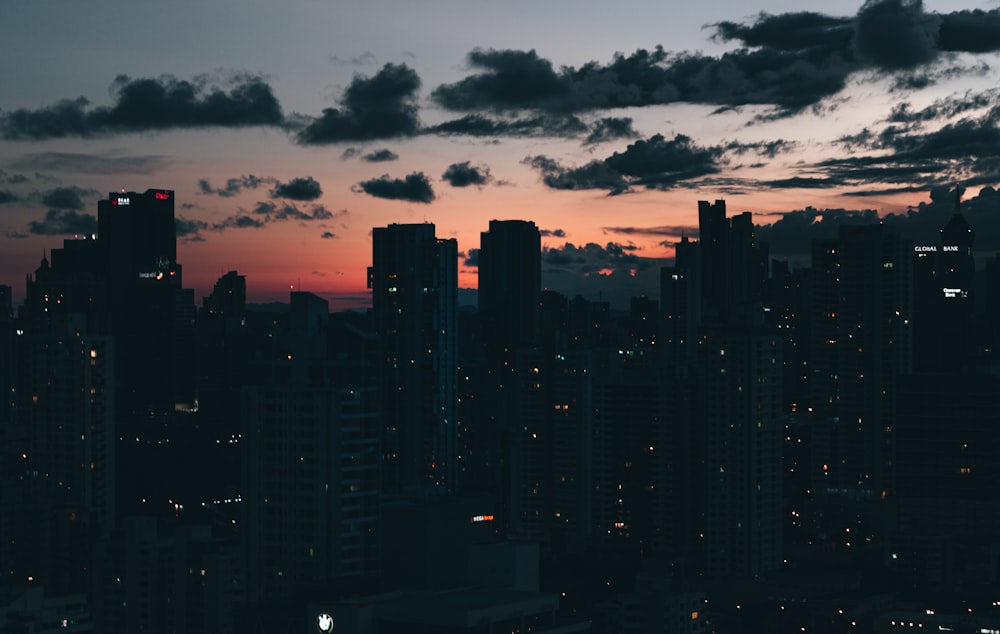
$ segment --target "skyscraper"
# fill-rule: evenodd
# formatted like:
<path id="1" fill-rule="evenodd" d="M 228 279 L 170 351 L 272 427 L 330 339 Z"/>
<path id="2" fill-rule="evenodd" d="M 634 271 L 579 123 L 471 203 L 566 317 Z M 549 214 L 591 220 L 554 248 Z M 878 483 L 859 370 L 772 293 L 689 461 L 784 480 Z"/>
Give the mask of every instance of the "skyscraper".
<path id="1" fill-rule="evenodd" d="M 489 333 L 487 340 L 490 346 L 502 350 L 536 343 L 538 328 L 538 310 L 541 288 L 540 257 L 540 233 L 533 222 L 520 220 L 490 220 L 488 232 L 482 232 L 479 259 L 479 312 L 483 322 L 484 332 Z"/>
<path id="2" fill-rule="evenodd" d="M 355 354 L 347 341 L 332 345 L 327 302 L 311 293 L 293 292 L 286 354 L 259 368 L 262 375 L 259 383 L 242 389 L 242 526 L 247 598 L 251 600 L 288 596 L 295 588 L 339 578 L 372 575 L 376 573 L 378 504 L 378 436 L 376 391 L 367 354 Z M 347 339 L 365 339 L 365 334 L 347 333 Z"/>
<path id="3" fill-rule="evenodd" d="M 193 291 L 182 288 L 182 270 L 176 259 L 176 241 L 173 190 L 149 190 L 143 193 L 131 192 L 110 193 L 108 198 L 98 202 L 98 231 L 99 267 L 106 278 L 109 331 L 117 338 L 117 366 L 121 380 L 118 398 L 119 412 L 130 424 L 159 419 L 174 411 L 176 403 L 193 401 L 192 361 L 193 350 Z"/>
<path id="4" fill-rule="evenodd" d="M 453 239 L 437 239 L 434 224 L 393 224 L 373 229 L 373 263 L 369 270 L 369 286 L 372 290 L 373 318 L 379 342 L 378 368 L 382 399 L 382 421 L 383 485 L 387 494 L 427 486 L 454 489 L 457 470 L 457 242 Z"/>
<path id="5" fill-rule="evenodd" d="M 845 527 L 850 527 L 857 539 L 880 534 L 882 520 L 879 503 L 894 491 L 894 433 L 896 388 L 899 375 L 911 371 L 911 288 L 910 279 L 911 249 L 885 224 L 840 227 L 838 238 L 813 242 L 812 298 L 810 308 L 810 389 L 809 403 L 813 443 L 812 492 L 813 517 L 820 528 L 843 536 Z"/>

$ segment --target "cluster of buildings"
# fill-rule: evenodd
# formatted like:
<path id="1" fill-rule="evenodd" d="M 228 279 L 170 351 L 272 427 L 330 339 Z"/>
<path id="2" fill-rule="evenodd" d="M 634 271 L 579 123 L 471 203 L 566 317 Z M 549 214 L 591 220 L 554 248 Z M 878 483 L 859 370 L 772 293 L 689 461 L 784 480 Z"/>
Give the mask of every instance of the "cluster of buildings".
<path id="1" fill-rule="evenodd" d="M 813 242 L 811 267 L 793 270 L 756 241 L 750 213 L 727 216 L 724 201 L 698 202 L 699 240 L 678 242 L 673 265 L 662 268 L 659 298 L 635 297 L 627 309 L 542 289 L 540 230 L 529 220 L 491 220 L 480 242 L 478 309 L 458 305 L 456 240 L 437 238 L 433 224 L 395 224 L 374 229 L 369 312 L 331 314 L 326 299 L 299 290 L 284 307 L 248 307 L 245 277 L 230 271 L 198 307 L 176 260 L 173 191 L 114 192 L 98 204 L 98 234 L 53 249 L 27 279 L 27 298 L 15 318 L 9 287 L 0 296 L 0 631 L 207 632 L 536 632 L 883 631 L 887 614 L 931 614 L 941 623 L 996 590 L 1000 572 L 1000 468 L 995 464 L 1000 378 L 994 369 L 1000 342 L 990 326 L 1000 292 L 1000 260 L 976 271 L 974 235 L 957 206 L 936 244 L 912 245 L 884 224 L 840 228 L 838 236 Z M 1000 615 L 987 601 L 974 623 Z M 948 604 L 955 588 L 969 604 Z M 936 596 L 934 609 L 915 604 Z"/>

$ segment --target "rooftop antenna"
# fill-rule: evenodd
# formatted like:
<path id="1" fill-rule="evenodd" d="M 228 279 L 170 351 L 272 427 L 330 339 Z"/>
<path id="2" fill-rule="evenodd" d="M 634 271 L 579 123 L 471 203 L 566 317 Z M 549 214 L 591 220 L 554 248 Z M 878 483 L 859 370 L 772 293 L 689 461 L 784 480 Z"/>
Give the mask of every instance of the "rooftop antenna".
<path id="1" fill-rule="evenodd" d="M 954 214 L 960 214 L 961 192 L 961 188 L 960 183 L 956 182 L 955 187 L 955 201 Z"/>

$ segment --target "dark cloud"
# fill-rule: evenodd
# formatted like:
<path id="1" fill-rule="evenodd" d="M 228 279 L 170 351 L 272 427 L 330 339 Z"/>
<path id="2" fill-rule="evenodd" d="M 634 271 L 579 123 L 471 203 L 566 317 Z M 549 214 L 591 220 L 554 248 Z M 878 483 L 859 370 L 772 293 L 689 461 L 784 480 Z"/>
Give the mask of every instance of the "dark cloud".
<path id="1" fill-rule="evenodd" d="M 470 67 L 484 72 L 467 77 L 454 84 L 438 86 L 432 93 L 432 99 L 447 109 L 460 111 L 481 110 L 515 110 L 527 108 L 559 109 L 567 110 L 573 91 L 572 82 L 562 74 L 557 72 L 549 61 L 539 57 L 535 51 L 499 50 L 489 50 L 475 49 L 467 55 L 467 62 Z"/>
<path id="2" fill-rule="evenodd" d="M 781 139 L 757 142 L 745 142 L 731 141 L 725 144 L 724 148 L 727 152 L 731 152 L 737 155 L 741 155 L 752 152 L 767 158 L 773 158 L 780 153 L 791 151 L 795 147 L 795 143 L 786 141 Z"/>
<path id="3" fill-rule="evenodd" d="M 573 168 L 565 168 L 549 157 L 540 155 L 533 157 L 526 157 L 522 162 L 536 169 L 541 172 L 543 182 L 548 188 L 563 190 L 577 190 L 600 189 L 608 191 L 612 195 L 622 193 L 629 190 L 629 182 L 621 174 L 610 168 L 602 161 L 593 161 L 581 167 Z"/>
<path id="4" fill-rule="evenodd" d="M 388 149 L 380 149 L 361 156 L 362 160 L 373 163 L 378 162 L 386 162 L 398 160 L 399 156 Z"/>
<path id="5" fill-rule="evenodd" d="M 541 229 L 539 234 L 543 237 L 559 237 L 561 238 L 566 236 L 566 232 L 562 229 L 552 229 L 554 230 Z"/>
<path id="6" fill-rule="evenodd" d="M 958 180 L 970 185 L 1000 183 L 1000 111 L 994 107 L 981 116 L 962 117 L 925 132 L 922 121 L 928 115 L 921 111 L 913 112 L 903 107 L 894 111 L 893 118 L 903 122 L 889 124 L 879 131 L 866 130 L 859 134 L 843 138 L 840 142 L 854 154 L 844 158 L 829 159 L 815 164 L 812 169 L 823 183 L 833 185 L 891 185 L 901 191 L 925 190 L 929 187 L 946 186 Z M 878 155 L 857 155 L 860 150 L 878 150 Z"/>
<path id="7" fill-rule="evenodd" d="M 200 179 L 198 182 L 199 191 L 203 194 L 212 194 L 224 197 L 233 197 L 238 195 L 245 190 L 254 190 L 266 184 L 277 182 L 276 179 L 269 177 L 259 177 L 251 174 L 227 179 L 225 186 L 221 188 L 213 188 L 209 179 Z"/>
<path id="8" fill-rule="evenodd" d="M 360 141 L 410 136 L 418 133 L 419 123 L 415 95 L 421 84 L 416 72 L 405 65 L 386 64 L 377 74 L 370 78 L 355 76 L 341 100 L 341 108 L 325 108 L 323 113 L 298 132 L 297 138 L 299 143 L 307 145 L 329 144 L 345 141 Z"/>
<path id="9" fill-rule="evenodd" d="M 937 36 L 941 23 L 940 16 L 924 13 L 922 0 L 867 0 L 859 11 L 855 21 L 854 46 L 860 58 L 887 70 L 909 69 L 932 62 L 938 55 Z"/>
<path id="10" fill-rule="evenodd" d="M 9 190 L 0 190 L 0 204 L 6 204 L 16 202 L 20 200 L 19 196 L 13 192 Z"/>
<path id="11" fill-rule="evenodd" d="M 10 184 L 22 184 L 30 182 L 30 178 L 22 174 L 11 174 L 0 168 L 0 180 Z"/>
<path id="12" fill-rule="evenodd" d="M 605 117 L 593 123 L 589 133 L 584 142 L 588 145 L 592 145 L 613 140 L 635 138 L 639 136 L 633 126 L 633 122 L 632 118 L 626 117 Z"/>
<path id="13" fill-rule="evenodd" d="M 4 231 L 4 236 L 9 239 L 27 239 L 29 236 L 29 234 L 17 231 Z"/>
<path id="14" fill-rule="evenodd" d="M 802 256 L 810 253 L 812 240 L 835 238 L 841 225 L 863 225 L 878 222 L 879 216 L 875 210 L 817 209 L 808 206 L 804 209 L 778 214 L 780 218 L 772 223 L 755 226 L 755 238 L 760 243 L 767 243 L 773 256 Z"/>
<path id="15" fill-rule="evenodd" d="M 323 239 L 333 239 L 337 238 L 337 235 L 329 231 L 326 231 L 322 233 L 320 237 Z"/>
<path id="16" fill-rule="evenodd" d="M 493 180 L 488 166 L 472 166 L 468 160 L 464 162 L 451 164 L 442 175 L 442 179 L 446 181 L 453 187 L 482 186 Z"/>
<path id="17" fill-rule="evenodd" d="M 636 227 L 602 227 L 602 230 L 606 232 L 627 235 L 673 236 L 678 237 L 683 235 L 692 236 L 698 236 L 698 226 L 692 226 L 676 225 L 674 226 Z"/>
<path id="18" fill-rule="evenodd" d="M 275 187 L 271 192 L 272 197 L 284 198 L 299 201 L 310 201 L 318 199 L 322 194 L 322 190 L 320 184 L 310 176 L 295 178 L 286 183 L 278 182 Z"/>
<path id="19" fill-rule="evenodd" d="M 175 220 L 175 234 L 178 238 L 189 239 L 194 239 L 198 237 L 202 231 L 209 229 L 208 223 L 199 220 L 187 219 L 179 216 Z"/>
<path id="20" fill-rule="evenodd" d="M 647 140 L 641 140 L 629 145 L 624 152 L 617 152 L 602 160 L 596 160 L 578 168 L 566 168 L 546 156 L 527 157 L 524 162 L 542 173 L 543 181 L 549 188 L 571 190 L 602 189 L 613 195 L 625 192 L 635 187 L 643 187 L 653 189 L 669 189 L 684 181 L 718 172 L 723 150 L 719 148 L 707 148 L 698 146 L 688 137 L 680 134 L 669 140 L 660 135 L 655 135 Z"/>
<path id="21" fill-rule="evenodd" d="M 669 53 L 659 46 L 651 50 L 640 49 L 629 55 L 616 54 L 609 63 L 590 62 L 578 67 L 557 67 L 531 50 L 474 49 L 466 58 L 471 73 L 460 81 L 435 87 L 430 96 L 439 105 L 451 111 L 509 113 L 528 111 L 557 114 L 685 102 L 716 105 L 725 109 L 749 105 L 771 106 L 774 110 L 763 118 L 784 117 L 814 106 L 844 90 L 850 76 L 863 69 L 898 75 L 898 85 L 914 87 L 931 84 L 946 75 L 970 71 L 958 65 L 942 71 L 935 68 L 943 52 L 962 51 L 978 53 L 1000 50 L 1000 10 L 959 12 L 940 14 L 926 12 L 920 0 L 867 0 L 855 16 L 831 16 L 810 11 L 773 15 L 761 13 L 745 23 L 726 21 L 712 25 L 716 41 L 739 43 L 738 48 L 714 57 L 690 52 Z M 502 125 L 491 131 L 489 118 L 462 118 L 439 128 L 442 133 L 499 134 L 507 131 Z"/>
<path id="22" fill-rule="evenodd" d="M 0 133 L 4 138 L 17 140 L 28 139 L 36 140 L 74 136 L 86 137 L 120 133 L 186 128 L 214 127 L 279 126 L 285 124 L 281 108 L 270 87 L 262 77 L 242 74 L 215 83 L 204 77 L 189 81 L 169 77 L 133 79 L 121 74 L 111 85 L 113 105 L 109 107 L 90 107 L 88 99 L 63 100 L 53 105 L 35 110 L 19 109 L 0 116 Z"/>
<path id="23" fill-rule="evenodd" d="M 577 137 L 589 131 L 587 125 L 576 116 L 563 114 L 553 115 L 544 114 L 525 118 L 492 118 L 479 114 L 470 114 L 457 119 L 448 121 L 429 128 L 427 132 L 444 135 L 459 135 L 496 137 L 500 136 L 513 137 Z"/>
<path id="24" fill-rule="evenodd" d="M 619 54 L 607 65 L 591 62 L 579 68 L 564 67 L 558 71 L 533 51 L 473 51 L 469 56 L 469 65 L 480 72 L 453 84 L 440 86 L 432 92 L 432 98 L 443 107 L 454 111 L 490 110 L 501 112 L 532 110 L 559 114 L 614 108 L 659 105 L 683 101 L 728 106 L 756 104 L 772 105 L 788 111 L 797 111 L 839 91 L 845 86 L 847 76 L 859 67 L 850 61 L 850 39 L 837 48 L 819 47 L 803 50 L 787 50 L 771 47 L 754 50 L 740 49 L 717 58 L 691 53 L 668 54 L 661 46 L 651 51 L 641 49 L 628 56 Z"/>
<path id="25" fill-rule="evenodd" d="M 853 28 L 849 19 L 829 16 L 813 12 L 802 12 L 773 15 L 761 12 L 751 25 L 726 21 L 715 24 L 714 39 L 721 41 L 741 40 L 748 47 L 769 48 L 788 51 L 797 51 L 823 47 L 833 51 L 844 51 L 853 36 Z"/>
<path id="26" fill-rule="evenodd" d="M 98 197 L 99 193 L 94 190 L 72 186 L 66 187 L 58 187 L 46 191 L 41 194 L 41 202 L 45 205 L 52 208 L 63 209 L 80 210 L 85 208 L 87 204 L 83 199 L 84 196 Z"/>
<path id="27" fill-rule="evenodd" d="M 386 175 L 359 183 L 355 190 L 363 192 L 375 197 L 396 200 L 404 200 L 412 202 L 429 203 L 436 198 L 428 178 L 421 172 L 416 172 L 408 175 L 403 179 L 394 179 Z"/>
<path id="28" fill-rule="evenodd" d="M 578 294 L 593 299 L 600 298 L 618 305 L 627 305 L 629 297 L 644 295 L 654 297 L 659 295 L 659 269 L 669 262 L 664 258 L 651 258 L 640 256 L 638 247 L 612 242 L 602 246 L 592 242 L 578 247 L 572 243 L 566 243 L 560 247 L 544 247 L 542 254 L 542 287 L 557 288 L 570 296 Z"/>
<path id="29" fill-rule="evenodd" d="M 95 234 L 97 230 L 97 219 L 92 215 L 79 213 L 73 210 L 49 209 L 42 220 L 36 220 L 28 223 L 28 231 L 33 234 L 44 235 Z"/>
<path id="30" fill-rule="evenodd" d="M 953 185 L 933 187 L 929 193 L 929 200 L 922 202 L 903 213 L 879 215 L 874 209 L 818 209 L 810 207 L 799 210 L 770 214 L 778 218 L 772 222 L 757 224 L 754 235 L 759 243 L 767 243 L 771 254 L 776 257 L 785 257 L 807 263 L 813 240 L 835 238 L 842 225 L 865 225 L 879 222 L 893 228 L 904 238 L 913 244 L 938 244 L 941 230 L 949 220 L 955 209 L 955 190 Z M 975 251 L 983 253 L 1000 251 L 1000 192 L 987 185 L 974 197 L 962 201 L 961 210 L 966 220 L 975 232 Z"/>
<path id="31" fill-rule="evenodd" d="M 172 162 L 168 157 L 160 155 L 140 155 L 120 154 L 112 151 L 98 155 L 80 153 L 54 152 L 32 153 L 15 160 L 11 165 L 20 169 L 114 175 L 146 175 L 155 173 L 167 167 Z"/>
<path id="32" fill-rule="evenodd" d="M 942 15 L 939 30 L 937 36 L 937 46 L 944 51 L 960 51 L 978 53 L 996 51 L 1000 46 L 1000 10 L 994 9 L 987 11 L 977 10 L 964 10 Z"/>
<path id="33" fill-rule="evenodd" d="M 459 256 L 463 262 L 463 266 L 472 267 L 478 267 L 480 254 L 480 249 L 472 248 L 465 254 L 460 253 Z"/>
<path id="34" fill-rule="evenodd" d="M 239 214 L 228 217 L 222 221 L 212 224 L 209 228 L 213 231 L 220 232 L 232 228 L 238 229 L 251 228 L 260 228 L 264 227 L 266 221 L 261 219 L 248 216 L 244 214 Z"/>
<path id="35" fill-rule="evenodd" d="M 543 247 L 542 260 L 548 268 L 560 268 L 585 275 L 598 274 L 608 274 L 614 271 L 631 275 L 640 268 L 644 269 L 656 266 L 660 259 L 644 258 L 637 255 L 638 247 L 609 241 L 604 247 L 595 243 L 589 243 L 579 247 L 567 242 L 560 248 Z"/>

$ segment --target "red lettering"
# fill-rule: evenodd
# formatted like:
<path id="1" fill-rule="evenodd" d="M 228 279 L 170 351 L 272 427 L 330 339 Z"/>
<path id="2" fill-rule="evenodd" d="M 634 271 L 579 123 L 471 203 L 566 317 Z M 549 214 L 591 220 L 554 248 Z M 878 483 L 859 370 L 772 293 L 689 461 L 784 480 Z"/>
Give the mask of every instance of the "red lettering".
<path id="1" fill-rule="evenodd" d="M 170 196 L 171 195 L 167 192 L 156 192 L 155 195 L 155 199 L 160 200 L 168 200 Z"/>

